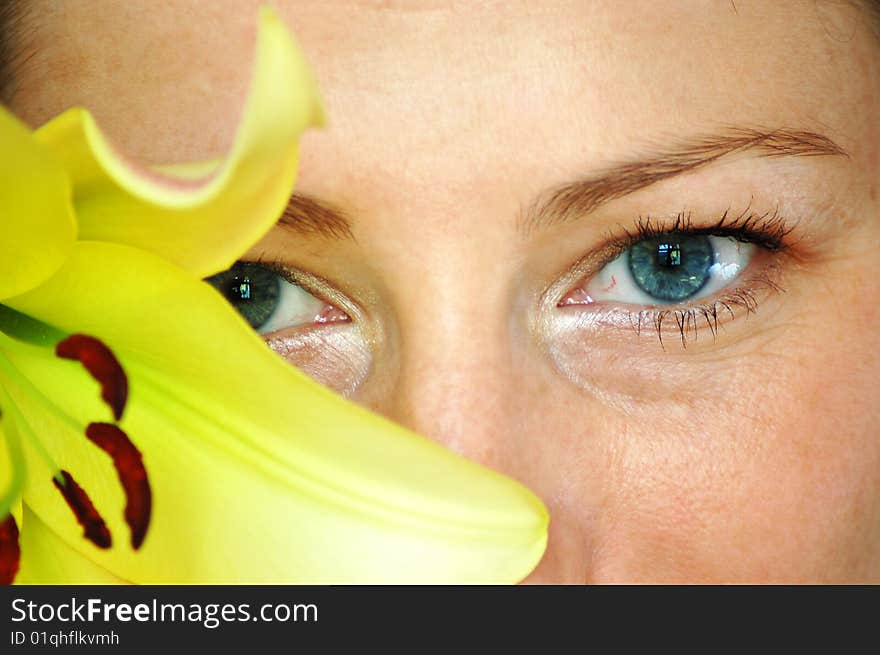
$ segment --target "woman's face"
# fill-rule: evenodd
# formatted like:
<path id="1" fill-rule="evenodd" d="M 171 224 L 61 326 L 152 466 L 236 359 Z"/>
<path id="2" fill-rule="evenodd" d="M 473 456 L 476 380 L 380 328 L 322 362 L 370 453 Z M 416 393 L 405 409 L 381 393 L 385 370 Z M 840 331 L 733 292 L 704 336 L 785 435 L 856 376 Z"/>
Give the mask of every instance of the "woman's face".
<path id="1" fill-rule="evenodd" d="M 866 12 L 854 3 L 809 0 L 518 2 L 279 0 L 275 4 L 315 68 L 329 118 L 328 128 L 308 134 L 302 143 L 300 176 L 287 218 L 248 254 L 302 285 L 285 284 L 272 318 L 259 326 L 280 354 L 331 387 L 474 460 L 513 476 L 540 494 L 552 515 L 547 555 L 527 581 L 572 583 L 618 581 L 880 581 L 880 189 L 880 43 Z M 217 157 L 230 145 L 250 73 L 258 2 L 58 2 L 28 1 L 9 105 L 34 126 L 74 104 L 86 105 L 127 153 L 154 163 Z"/>

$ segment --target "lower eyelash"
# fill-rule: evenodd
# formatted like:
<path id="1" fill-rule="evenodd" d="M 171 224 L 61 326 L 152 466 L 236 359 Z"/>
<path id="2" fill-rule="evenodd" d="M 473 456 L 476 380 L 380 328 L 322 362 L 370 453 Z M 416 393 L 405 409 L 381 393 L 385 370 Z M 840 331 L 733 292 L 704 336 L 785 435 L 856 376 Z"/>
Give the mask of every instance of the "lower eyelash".
<path id="1" fill-rule="evenodd" d="M 785 290 L 766 271 L 752 276 L 749 280 L 749 286 L 743 285 L 732 289 L 708 303 L 691 307 L 668 309 L 644 309 L 630 314 L 630 323 L 639 335 L 646 326 L 652 327 L 656 332 L 661 345 L 665 349 L 663 338 L 665 325 L 673 323 L 679 332 L 682 347 L 686 349 L 688 338 L 697 339 L 700 327 L 705 323 L 709 329 L 714 341 L 717 337 L 719 326 L 719 316 L 729 315 L 731 319 L 736 318 L 735 309 L 744 310 L 747 315 L 755 313 L 758 306 L 758 287 L 763 287 L 772 292 L 783 294 Z"/>
<path id="2" fill-rule="evenodd" d="M 749 205 L 744 211 L 734 215 L 728 209 L 713 224 L 698 226 L 694 224 L 691 212 L 682 211 L 669 222 L 648 216 L 639 218 L 634 229 L 622 228 L 623 236 L 610 234 L 608 240 L 615 244 L 606 256 L 606 264 L 639 242 L 672 233 L 701 234 L 733 238 L 743 242 L 755 244 L 768 253 L 779 255 L 791 245 L 790 236 L 796 225 L 788 222 L 777 209 L 761 213 L 754 212 Z M 678 308 L 649 308 L 630 312 L 630 324 L 639 335 L 647 326 L 654 329 L 665 351 L 664 333 L 669 331 L 670 323 L 677 329 L 683 348 L 687 348 L 688 339 L 696 340 L 703 325 L 708 327 L 714 341 L 717 337 L 721 317 L 728 315 L 733 319 L 738 309 L 747 315 L 757 312 L 761 288 L 781 294 L 784 290 L 778 282 L 780 271 L 778 265 L 771 263 L 734 288 L 723 290 L 720 296 L 695 306 Z"/>

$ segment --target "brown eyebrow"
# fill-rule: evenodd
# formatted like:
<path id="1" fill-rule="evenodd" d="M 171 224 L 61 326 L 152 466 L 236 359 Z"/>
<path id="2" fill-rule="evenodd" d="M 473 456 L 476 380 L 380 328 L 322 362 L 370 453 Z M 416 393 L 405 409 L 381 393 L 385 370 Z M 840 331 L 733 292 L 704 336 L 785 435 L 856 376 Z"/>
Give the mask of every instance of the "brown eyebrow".
<path id="1" fill-rule="evenodd" d="M 320 236 L 333 239 L 354 239 L 350 222 L 341 210 L 307 195 L 293 193 L 278 222 L 279 226 L 305 236 Z"/>
<path id="2" fill-rule="evenodd" d="M 733 128 L 724 133 L 699 137 L 677 148 L 648 158 L 616 165 L 601 174 L 567 184 L 543 194 L 523 214 L 520 225 L 526 233 L 537 227 L 568 221 L 575 217 L 586 215 L 604 204 L 666 179 L 688 172 L 711 163 L 727 155 L 752 150 L 765 157 L 804 156 L 836 156 L 849 157 L 845 150 L 826 136 L 805 130 L 783 129 L 764 131 L 748 128 Z"/>

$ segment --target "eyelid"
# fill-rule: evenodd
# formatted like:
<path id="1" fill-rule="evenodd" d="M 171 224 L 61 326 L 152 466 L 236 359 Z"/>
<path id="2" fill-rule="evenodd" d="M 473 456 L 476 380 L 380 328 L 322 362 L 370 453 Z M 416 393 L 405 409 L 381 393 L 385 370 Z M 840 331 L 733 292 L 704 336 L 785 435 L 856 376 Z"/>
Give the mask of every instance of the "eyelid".
<path id="1" fill-rule="evenodd" d="M 343 311 L 350 320 L 329 323 L 292 326 L 261 335 L 271 349 L 288 362 L 322 384 L 349 398 L 369 374 L 376 340 L 364 313 L 358 305 L 325 278 L 277 260 L 267 260 L 261 257 L 255 261 L 288 283 L 296 286 L 320 301 Z"/>
<path id="2" fill-rule="evenodd" d="M 257 262 L 278 275 L 285 280 L 300 287 L 321 300 L 342 310 L 354 321 L 362 322 L 364 316 L 363 311 L 359 306 L 327 279 L 299 268 L 290 266 L 279 260 L 272 260 L 258 259 Z"/>
<path id="3" fill-rule="evenodd" d="M 657 307 L 668 308 L 675 306 L 691 305 L 719 294 L 752 267 L 752 261 L 759 246 L 733 238 L 735 237 L 703 236 L 714 254 L 714 261 L 702 286 L 690 297 L 677 301 L 667 301 L 653 297 L 636 283 L 629 267 L 629 250 L 622 253 L 591 276 L 586 278 L 558 303 L 559 308 L 575 304 L 609 303 L 614 302 L 629 306 Z M 583 297 L 583 303 L 577 300 L 579 295 Z M 683 233 L 670 233 L 679 236 Z"/>
<path id="4" fill-rule="evenodd" d="M 649 331 L 658 338 L 661 346 L 665 348 L 664 336 L 679 335 L 683 349 L 687 349 L 689 339 L 697 340 L 699 331 L 708 328 L 714 340 L 718 335 L 720 326 L 735 320 L 739 313 L 752 314 L 757 310 L 759 304 L 773 293 L 782 293 L 786 290 L 780 284 L 780 271 L 777 265 L 771 261 L 765 268 L 746 277 L 742 282 L 726 287 L 713 296 L 700 298 L 692 302 L 679 305 L 643 307 L 629 310 L 623 305 L 605 304 L 589 305 L 591 309 L 577 313 L 581 317 L 589 317 L 583 325 L 597 326 L 602 324 L 631 329 L 639 336 Z M 572 306 L 567 309 L 578 309 L 585 306 Z M 567 308 L 563 307 L 558 310 L 564 312 Z"/>
<path id="5" fill-rule="evenodd" d="M 560 300 L 578 283 L 596 274 L 633 245 L 644 239 L 673 232 L 733 237 L 747 243 L 753 243 L 770 252 L 787 251 L 793 240 L 791 236 L 797 225 L 797 221 L 790 221 L 783 216 L 778 208 L 762 212 L 752 210 L 750 201 L 742 212 L 736 213 L 728 209 L 707 220 L 698 219 L 696 212 L 683 210 L 672 216 L 656 217 L 649 215 L 639 215 L 630 229 L 619 223 L 617 228 L 609 230 L 603 244 L 592 250 L 578 260 L 545 291 L 541 300 L 541 306 L 557 306 Z"/>
<path id="6" fill-rule="evenodd" d="M 663 347 L 665 334 L 680 333 L 683 347 L 687 347 L 687 338 L 709 325 L 714 341 L 718 326 L 731 321 L 741 312 L 752 313 L 771 292 L 784 292 L 781 284 L 784 268 L 782 258 L 788 259 L 788 250 L 794 241 L 790 236 L 795 224 L 782 218 L 778 210 L 761 214 L 746 211 L 732 217 L 728 210 L 712 221 L 695 220 L 690 212 L 682 212 L 666 219 L 638 218 L 634 228 L 610 232 L 604 244 L 584 255 L 546 289 L 540 300 L 540 325 L 535 327 L 548 335 L 556 333 L 561 325 L 574 323 L 584 327 L 606 325 L 629 328 L 640 336 L 645 328 L 653 328 Z M 580 286 L 584 286 L 607 265 L 621 255 L 634 244 L 647 238 L 667 234 L 672 231 L 730 237 L 758 245 L 751 261 L 730 284 L 709 295 L 671 305 L 619 305 L 612 301 L 587 304 L 560 305 L 560 301 Z"/>
<path id="7" fill-rule="evenodd" d="M 607 255 L 606 263 L 611 261 L 634 245 L 646 239 L 663 236 L 673 233 L 679 233 L 720 237 L 733 237 L 742 242 L 754 244 L 775 253 L 789 247 L 789 239 L 796 226 L 785 219 L 778 208 L 765 212 L 752 212 L 750 203 L 741 213 L 735 214 L 728 208 L 710 223 L 705 224 L 694 220 L 693 212 L 683 211 L 672 217 L 658 219 L 649 215 L 639 216 L 633 229 L 620 228 L 622 232 L 615 239 L 613 234 L 609 239 L 614 245 L 613 254 Z"/>
<path id="8" fill-rule="evenodd" d="M 264 336 L 293 328 L 297 329 L 310 328 L 325 321 L 320 320 L 323 316 L 332 314 L 334 308 L 323 299 L 311 293 L 301 286 L 279 276 L 273 271 L 266 269 L 269 273 L 276 276 L 279 282 L 279 291 L 276 302 L 276 306 L 267 320 L 258 327 L 257 331 Z M 344 313 L 341 317 L 337 317 L 337 321 L 351 320 Z"/>

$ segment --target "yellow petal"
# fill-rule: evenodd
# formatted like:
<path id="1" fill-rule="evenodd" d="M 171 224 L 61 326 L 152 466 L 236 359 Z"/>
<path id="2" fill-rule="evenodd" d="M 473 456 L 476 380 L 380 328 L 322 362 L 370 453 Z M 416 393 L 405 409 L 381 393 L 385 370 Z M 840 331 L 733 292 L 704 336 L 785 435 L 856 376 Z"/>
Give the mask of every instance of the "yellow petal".
<path id="1" fill-rule="evenodd" d="M 76 237 L 76 227 L 70 203 L 70 186 L 60 162 L 46 148 L 35 141 L 29 130 L 0 105 L 0 300 L 26 291 L 38 285 L 56 271 L 66 257 Z"/>
<path id="2" fill-rule="evenodd" d="M 0 422 L 0 486 L 0 522 L 4 519 L 10 511 L 17 510 L 25 479 L 25 463 L 18 431 L 11 415 L 15 408 L 5 407 L 5 411 Z M 0 393 L 0 400 L 5 400 L 5 396 Z M 4 409 L 2 401 L 0 403 L 0 410 Z M 20 515 L 15 517 L 20 521 Z"/>
<path id="3" fill-rule="evenodd" d="M 19 522 L 21 556 L 19 572 L 15 580 L 16 584 L 83 584 L 123 584 L 127 582 L 116 577 L 68 545 L 61 539 L 30 510 L 25 506 L 23 514 L 23 521 Z"/>
<path id="4" fill-rule="evenodd" d="M 142 451 L 154 491 L 154 520 L 141 551 L 133 554 L 122 541 L 126 531 L 121 522 L 123 500 L 108 458 L 89 449 L 70 428 L 41 415 L 36 404 L 22 410 L 37 417 L 52 455 L 80 481 L 106 519 L 120 545 L 101 553 L 82 540 L 77 526 L 46 478 L 25 487 L 25 502 L 68 543 L 117 576 L 139 582 L 297 582 L 320 583 L 409 582 L 515 582 L 526 576 L 539 560 L 546 543 L 547 510 L 531 492 L 514 481 L 460 457 L 330 392 L 277 358 L 217 292 L 155 256 L 121 245 L 81 242 L 63 269 L 40 289 L 9 301 L 14 308 L 66 331 L 96 335 L 114 349 L 130 378 L 130 403 L 121 424 Z M 18 343 L 8 357 L 41 389 L 82 422 L 94 413 L 105 419 L 94 383 L 82 384 L 82 371 L 50 357 L 39 347 Z"/>
<path id="5" fill-rule="evenodd" d="M 238 257 L 260 239 L 277 220 L 287 202 L 295 179 L 299 136 L 307 127 L 321 123 L 322 115 L 314 81 L 304 59 L 280 20 L 268 8 L 260 12 L 260 24 L 252 85 L 233 148 L 222 165 L 182 165 L 140 170 L 113 150 L 86 109 L 71 109 L 39 129 L 35 135 L 61 157 L 73 181 L 75 205 L 82 239 L 130 244 L 154 252 L 203 277 L 228 268 Z M 210 176 L 199 180 L 193 176 L 206 173 Z"/>

